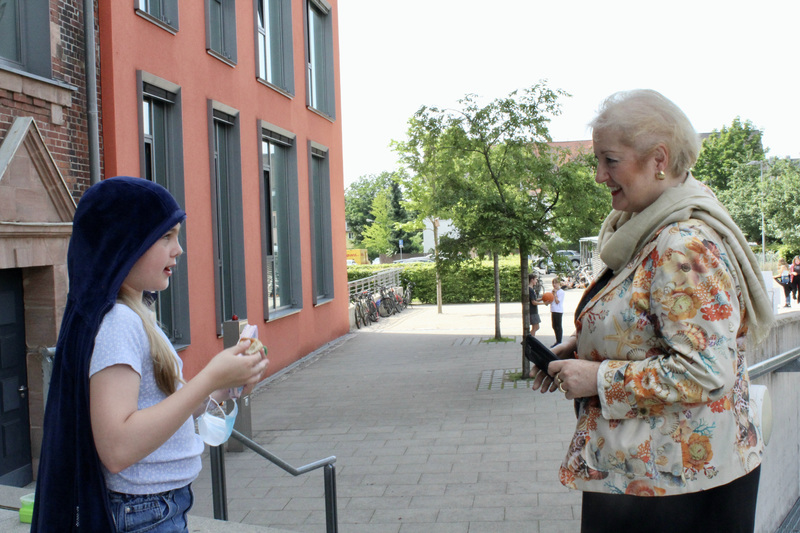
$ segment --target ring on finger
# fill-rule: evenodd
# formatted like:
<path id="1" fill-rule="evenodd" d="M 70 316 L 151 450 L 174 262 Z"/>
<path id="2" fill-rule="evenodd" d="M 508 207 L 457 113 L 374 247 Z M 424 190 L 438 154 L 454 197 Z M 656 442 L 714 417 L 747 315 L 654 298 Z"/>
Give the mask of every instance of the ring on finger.
<path id="1" fill-rule="evenodd" d="M 559 384 L 564 383 L 564 381 L 561 377 L 560 379 L 560 372 L 556 374 L 555 379 Z"/>
<path id="2" fill-rule="evenodd" d="M 563 388 L 563 382 L 564 381 L 560 382 L 558 386 L 558 390 L 565 394 L 568 392 Z"/>

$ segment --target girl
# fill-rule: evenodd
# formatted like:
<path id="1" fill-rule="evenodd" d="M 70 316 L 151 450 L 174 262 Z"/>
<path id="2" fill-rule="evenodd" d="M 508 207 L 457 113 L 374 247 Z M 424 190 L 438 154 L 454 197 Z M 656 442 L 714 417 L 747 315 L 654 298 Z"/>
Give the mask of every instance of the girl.
<path id="1" fill-rule="evenodd" d="M 150 293 L 168 288 L 171 272 L 183 250 L 177 240 L 184 213 L 166 189 L 141 178 L 117 177 L 100 182 L 85 192 L 76 210 L 68 253 L 69 293 L 59 336 L 48 396 L 33 519 L 31 531 L 186 531 L 186 514 L 193 502 L 189 485 L 200 471 L 203 443 L 195 433 L 191 416 L 211 396 L 220 401 L 227 393 L 227 389 L 245 385 L 245 394 L 260 380 L 268 361 L 260 355 L 243 355 L 250 342 L 242 342 L 216 355 L 189 383 L 182 380 L 182 362 L 159 327 L 146 302 L 152 300 Z"/>
<path id="2" fill-rule="evenodd" d="M 537 273 L 529 273 L 529 309 L 530 328 L 529 332 L 531 336 L 535 336 L 536 332 L 538 331 L 541 320 L 538 310 L 538 305 L 543 303 L 540 299 L 538 277 Z"/>
<path id="3" fill-rule="evenodd" d="M 789 268 L 785 259 L 781 257 L 778 262 L 778 273 L 774 278 L 777 283 L 783 287 L 785 298 L 785 307 L 787 308 L 791 307 L 791 291 L 792 293 L 791 274 Z"/>
<path id="4" fill-rule="evenodd" d="M 551 323 L 555 334 L 556 340 L 555 344 L 551 346 L 551 348 L 561 343 L 562 341 L 563 330 L 562 326 L 563 310 L 563 304 L 565 295 L 560 278 L 558 276 L 552 280 L 552 292 L 554 299 L 550 305 L 551 317 Z"/>

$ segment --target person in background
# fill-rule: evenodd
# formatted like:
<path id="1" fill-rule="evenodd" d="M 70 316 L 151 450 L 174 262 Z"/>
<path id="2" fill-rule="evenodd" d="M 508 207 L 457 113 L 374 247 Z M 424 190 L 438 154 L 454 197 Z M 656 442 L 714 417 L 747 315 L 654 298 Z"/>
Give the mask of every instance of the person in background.
<path id="1" fill-rule="evenodd" d="M 244 341 L 219 353 L 190 381 L 183 380 L 182 362 L 158 324 L 151 308 L 153 293 L 166 289 L 182 249 L 177 237 L 186 215 L 166 189 L 145 179 L 119 176 L 96 183 L 83 194 L 75 212 L 68 254 L 69 293 L 56 348 L 44 420 L 42 448 L 35 495 L 31 532 L 187 532 L 186 515 L 193 501 L 190 485 L 199 473 L 204 443 L 195 432 L 192 414 L 202 414 L 202 404 L 227 398 L 232 387 L 244 386 L 244 395 L 260 380 L 268 362 L 262 354 L 244 355 L 251 341 Z"/>
<path id="2" fill-rule="evenodd" d="M 558 276 L 552 280 L 552 292 L 554 299 L 550 304 L 551 320 L 552 327 L 557 341 L 551 347 L 551 348 L 561 343 L 563 334 L 563 328 L 562 324 L 565 292 L 562 288 L 562 284 L 561 280 Z"/>
<path id="3" fill-rule="evenodd" d="M 590 125 L 597 162 L 596 182 L 609 187 L 613 209 L 602 224 L 597 242 L 605 268 L 585 291 L 575 313 L 576 333 L 552 350 L 562 359 L 549 363 L 549 375 L 533 367 L 534 389 L 563 393 L 568 400 L 576 400 L 577 427 L 558 474 L 562 485 L 583 491 L 581 533 L 672 532 L 676 531 L 753 532 L 763 443 L 759 420 L 751 412 L 745 351 L 765 338 L 775 320 L 758 263 L 741 231 L 711 191 L 689 174 L 699 152 L 699 137 L 686 116 L 675 104 L 654 90 L 635 90 L 611 94 Z"/>
<path id="4" fill-rule="evenodd" d="M 790 276 L 792 295 L 796 302 L 800 304 L 800 256 L 795 256 L 789 268 L 790 272 Z"/>
<path id="5" fill-rule="evenodd" d="M 791 281 L 792 277 L 787 263 L 785 259 L 781 257 L 778 261 L 778 270 L 777 275 L 773 277 L 777 283 L 782 286 L 785 296 L 785 308 L 791 308 L 792 285 Z"/>
<path id="6" fill-rule="evenodd" d="M 529 334 L 534 337 L 541 324 L 541 318 L 538 312 L 538 305 L 543 304 L 539 291 L 539 279 L 537 273 L 531 273 L 528 275 L 529 281 L 528 289 L 529 291 L 529 309 L 530 327 Z"/>

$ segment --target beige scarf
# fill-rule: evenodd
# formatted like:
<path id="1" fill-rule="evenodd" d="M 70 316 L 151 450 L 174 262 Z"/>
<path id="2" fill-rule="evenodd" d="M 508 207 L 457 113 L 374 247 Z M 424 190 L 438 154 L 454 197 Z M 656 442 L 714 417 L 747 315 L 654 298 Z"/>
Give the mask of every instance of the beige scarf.
<path id="1" fill-rule="evenodd" d="M 722 247 L 734 267 L 739 281 L 749 323 L 748 336 L 757 344 L 766 337 L 774 322 L 774 312 L 763 281 L 758 264 L 743 235 L 726 210 L 707 187 L 689 175 L 683 184 L 667 189 L 655 202 L 639 213 L 630 213 L 613 210 L 603 223 L 598 239 L 598 246 L 601 258 L 607 266 L 616 272 L 625 267 L 644 245 L 648 243 L 659 229 L 669 224 L 690 219 L 696 219 L 706 223 L 722 237 Z"/>

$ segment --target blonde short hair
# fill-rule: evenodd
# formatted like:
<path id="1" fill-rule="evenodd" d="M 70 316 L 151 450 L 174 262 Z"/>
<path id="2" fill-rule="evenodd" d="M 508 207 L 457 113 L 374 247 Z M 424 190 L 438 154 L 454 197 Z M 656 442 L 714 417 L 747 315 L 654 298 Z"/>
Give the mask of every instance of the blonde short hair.
<path id="1" fill-rule="evenodd" d="M 669 172 L 678 177 L 690 170 L 697 160 L 700 148 L 699 136 L 689 120 L 680 108 L 657 91 L 645 89 L 615 92 L 603 102 L 597 115 L 588 125 L 595 131 L 601 131 L 617 135 L 621 143 L 634 149 L 642 157 L 646 156 L 658 145 L 663 143 L 669 151 Z"/>

